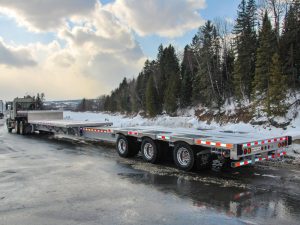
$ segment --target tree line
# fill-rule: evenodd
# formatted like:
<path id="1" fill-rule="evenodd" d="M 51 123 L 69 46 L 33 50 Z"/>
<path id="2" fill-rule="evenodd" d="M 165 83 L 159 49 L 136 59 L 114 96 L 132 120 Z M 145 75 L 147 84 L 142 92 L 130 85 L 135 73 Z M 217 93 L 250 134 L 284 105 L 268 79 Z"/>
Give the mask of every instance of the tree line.
<path id="1" fill-rule="evenodd" d="M 159 45 L 157 56 L 155 60 L 146 60 L 142 70 L 135 79 L 129 80 L 125 78 L 111 94 L 103 97 L 103 110 L 114 112 L 136 112 L 143 111 L 152 117 L 165 112 L 173 116 L 178 109 L 198 105 L 202 105 L 206 107 L 220 109 L 226 101 L 236 101 L 241 106 L 250 102 L 253 107 L 253 113 L 257 113 L 257 108 L 269 116 L 281 116 L 286 114 L 288 106 L 286 102 L 287 94 L 296 93 L 300 88 L 300 0 L 285 1 L 277 0 L 262 0 L 258 2 L 254 0 L 242 0 L 238 7 L 236 20 L 231 30 L 230 24 L 220 20 L 208 21 L 198 29 L 190 44 L 186 46 L 180 60 L 172 44 L 166 47 Z"/>

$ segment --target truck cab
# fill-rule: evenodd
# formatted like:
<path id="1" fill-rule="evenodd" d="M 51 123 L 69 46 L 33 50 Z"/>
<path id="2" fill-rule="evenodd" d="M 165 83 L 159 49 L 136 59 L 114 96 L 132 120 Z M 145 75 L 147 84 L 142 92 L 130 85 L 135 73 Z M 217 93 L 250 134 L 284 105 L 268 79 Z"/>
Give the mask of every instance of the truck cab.
<path id="1" fill-rule="evenodd" d="M 12 129 L 15 129 L 17 133 L 20 133 L 20 126 L 22 129 L 26 126 L 27 120 L 27 113 L 25 112 L 29 111 L 36 110 L 36 102 L 34 98 L 30 97 L 25 97 L 23 98 L 15 98 L 11 104 L 8 108 L 9 114 L 8 112 L 8 117 L 6 121 L 8 131 L 12 133 Z"/>

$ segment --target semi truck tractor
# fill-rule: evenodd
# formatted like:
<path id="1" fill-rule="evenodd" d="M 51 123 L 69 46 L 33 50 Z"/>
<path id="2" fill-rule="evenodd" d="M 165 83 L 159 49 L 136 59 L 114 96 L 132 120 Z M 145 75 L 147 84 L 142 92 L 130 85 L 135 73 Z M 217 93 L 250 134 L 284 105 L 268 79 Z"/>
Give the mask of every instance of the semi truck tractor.
<path id="1" fill-rule="evenodd" d="M 116 150 L 119 155 L 126 158 L 133 157 L 140 153 L 145 161 L 149 163 L 159 163 L 163 158 L 164 153 L 171 153 L 174 162 L 179 169 L 189 171 L 195 168 L 207 168 L 211 167 L 220 168 L 226 165 L 234 168 L 247 165 L 253 165 L 263 160 L 280 159 L 286 154 L 292 142 L 292 137 L 285 135 L 276 137 L 258 134 L 240 132 L 181 129 L 160 127 L 149 127 L 145 126 L 137 127 L 114 127 L 112 123 L 104 122 L 75 121 L 71 120 L 63 120 L 63 111 L 41 111 L 36 109 L 36 104 L 34 98 L 16 98 L 12 103 L 7 120 L 7 125 L 8 133 L 15 129 L 15 133 L 24 135 L 39 132 L 47 132 L 55 134 L 63 134 L 85 140 L 102 141 L 113 141 L 116 145 Z"/>

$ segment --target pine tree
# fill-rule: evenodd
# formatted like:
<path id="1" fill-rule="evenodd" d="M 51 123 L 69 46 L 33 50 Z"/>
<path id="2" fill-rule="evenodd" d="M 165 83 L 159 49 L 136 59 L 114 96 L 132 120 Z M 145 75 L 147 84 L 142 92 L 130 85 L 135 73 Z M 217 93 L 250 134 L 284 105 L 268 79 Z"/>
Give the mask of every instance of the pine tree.
<path id="1" fill-rule="evenodd" d="M 268 87 L 269 83 L 269 79 L 270 69 L 273 54 L 275 53 L 277 48 L 276 43 L 276 37 L 272 28 L 267 12 L 265 14 L 263 21 L 262 28 L 259 35 L 259 47 L 257 50 L 257 60 L 256 64 L 255 75 L 253 83 L 253 95 L 258 103 L 262 100 L 267 100 L 266 91 Z"/>
<path id="2" fill-rule="evenodd" d="M 189 46 L 187 45 L 184 50 L 184 55 L 183 60 L 181 66 L 181 78 L 182 78 L 180 94 L 180 107 L 184 108 L 190 106 L 192 102 L 193 85 L 193 81 L 195 74 L 197 70 L 196 63 L 195 65 L 193 54 Z"/>
<path id="3" fill-rule="evenodd" d="M 234 59 L 235 59 L 233 50 L 226 47 L 225 47 L 223 52 L 222 69 L 222 74 L 223 84 L 222 88 L 224 93 L 225 98 L 227 99 L 233 96 L 234 92 L 233 77 L 234 63 Z"/>
<path id="4" fill-rule="evenodd" d="M 168 47 L 164 49 L 160 64 L 161 72 L 163 78 L 160 82 L 160 86 L 163 93 L 163 106 L 166 111 L 171 114 L 175 112 L 178 107 L 179 103 L 180 87 L 181 82 L 180 79 L 180 72 L 179 61 L 176 55 L 175 48 L 171 45 L 168 46 Z"/>
<path id="5" fill-rule="evenodd" d="M 146 106 L 147 112 L 151 117 L 155 117 L 158 113 L 158 109 L 157 104 L 158 106 L 158 100 L 157 91 L 155 87 L 154 88 L 154 83 L 153 76 L 150 76 L 150 77 L 147 83 L 146 94 Z"/>
<path id="6" fill-rule="evenodd" d="M 283 33 L 280 39 L 280 54 L 281 60 L 283 64 L 283 69 L 287 76 L 287 80 L 289 87 L 295 90 L 300 88 L 300 42 L 300 0 L 294 0 L 290 5 L 289 9 L 285 17 L 284 22 Z"/>
<path id="7" fill-rule="evenodd" d="M 198 68 L 197 75 L 196 73 L 195 77 L 193 92 L 193 101 L 197 104 L 201 103 L 207 106 L 211 106 L 215 104 L 220 105 L 223 98 L 222 79 L 220 50 L 219 35 L 211 21 L 207 21 L 205 25 L 199 28 L 197 35 L 194 39 L 195 42 L 193 44 L 195 49 Z"/>
<path id="8" fill-rule="evenodd" d="M 180 90 L 180 84 L 179 75 L 176 75 L 176 74 L 172 76 L 172 79 L 169 79 L 168 84 L 166 91 L 165 98 L 165 109 L 168 114 L 173 115 L 177 109 L 179 104 L 178 100 L 178 94 Z"/>
<path id="9" fill-rule="evenodd" d="M 256 29 L 255 31 L 256 23 L 256 5 L 254 0 L 249 0 L 247 4 L 245 0 L 242 0 L 239 6 L 238 11 L 238 15 L 234 29 L 234 34 L 236 35 L 235 42 L 236 54 L 237 56 L 234 67 L 234 78 L 235 94 L 238 99 L 242 99 L 246 98 L 250 99 L 251 96 L 252 86 L 251 84 L 254 76 L 255 70 L 256 52 L 257 44 Z"/>
<path id="10" fill-rule="evenodd" d="M 267 110 L 268 116 L 274 115 L 275 116 L 284 116 L 286 113 L 288 108 L 286 102 L 285 103 L 286 97 L 287 88 L 286 80 L 286 76 L 282 75 L 281 70 L 281 65 L 280 61 L 279 56 L 276 52 L 272 58 L 272 63 L 270 68 L 268 94 L 268 99 L 266 108 Z"/>

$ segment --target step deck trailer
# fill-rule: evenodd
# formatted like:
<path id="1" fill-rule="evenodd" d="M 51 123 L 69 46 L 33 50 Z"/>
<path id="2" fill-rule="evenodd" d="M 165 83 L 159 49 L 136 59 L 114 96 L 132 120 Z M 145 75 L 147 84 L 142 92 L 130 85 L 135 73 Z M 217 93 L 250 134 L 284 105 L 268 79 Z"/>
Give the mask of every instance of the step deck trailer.
<path id="1" fill-rule="evenodd" d="M 153 163 L 157 163 L 161 157 L 162 148 L 172 149 L 174 161 L 178 168 L 188 171 L 195 167 L 195 162 L 200 160 L 200 167 L 206 167 L 209 163 L 217 166 L 222 166 L 225 162 L 229 162 L 230 166 L 234 168 L 250 164 L 254 164 L 259 161 L 280 158 L 285 155 L 292 142 L 291 136 L 269 137 L 263 137 L 253 134 L 240 132 L 220 131 L 202 130 L 174 129 L 159 127 L 112 127 L 113 123 L 103 122 L 77 121 L 63 119 L 63 112 L 51 111 L 44 112 L 40 111 L 20 111 L 19 114 L 28 118 L 28 122 L 31 132 L 38 131 L 50 132 L 56 134 L 62 134 L 74 136 L 87 140 L 116 142 L 116 147 L 118 154 L 122 157 L 130 157 L 135 156 L 140 150 L 145 161 Z"/>
<path id="2" fill-rule="evenodd" d="M 117 150 L 120 156 L 125 157 L 136 154 L 135 147 L 139 146 L 138 150 L 141 150 L 143 158 L 149 162 L 156 162 L 156 159 L 153 159 L 161 149 L 166 144 L 173 149 L 173 157 L 174 161 L 179 168 L 185 170 L 190 170 L 193 166 L 190 161 L 200 157 L 203 164 L 203 158 L 207 160 L 211 155 L 215 155 L 213 162 L 217 164 L 222 165 L 225 161 L 230 162 L 230 166 L 234 168 L 250 164 L 254 164 L 259 161 L 268 160 L 276 158 L 280 158 L 285 155 L 289 147 L 292 143 L 292 138 L 289 136 L 262 138 L 258 135 L 247 133 L 223 131 L 197 130 L 193 131 L 186 129 L 174 129 L 151 127 L 134 127 L 128 128 L 106 127 L 84 127 L 82 135 L 86 138 L 96 140 L 107 139 L 110 135 L 117 138 Z"/>

